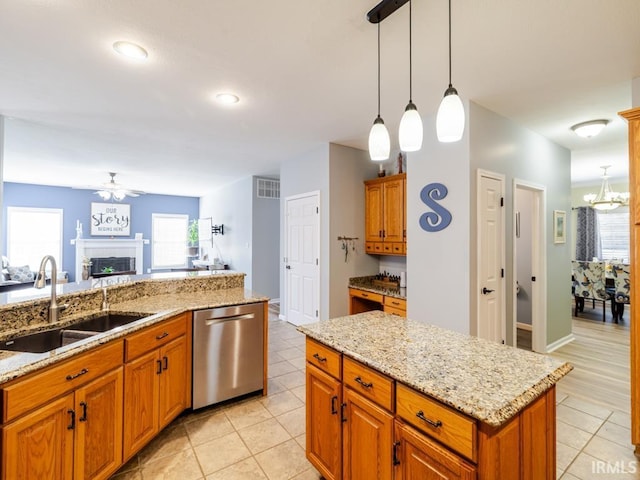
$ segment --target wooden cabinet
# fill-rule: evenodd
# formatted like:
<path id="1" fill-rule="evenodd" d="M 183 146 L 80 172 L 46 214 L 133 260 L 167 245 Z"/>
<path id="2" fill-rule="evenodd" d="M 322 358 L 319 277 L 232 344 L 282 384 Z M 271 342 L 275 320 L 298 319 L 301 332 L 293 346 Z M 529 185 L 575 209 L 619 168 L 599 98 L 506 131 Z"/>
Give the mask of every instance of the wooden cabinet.
<path id="1" fill-rule="evenodd" d="M 8 420 L 2 427 L 2 478 L 6 480 L 44 478 L 104 479 L 117 470 L 122 462 L 122 341 L 116 341 L 45 370 L 7 384 L 2 391 L 4 409 L 2 417 Z"/>
<path id="2" fill-rule="evenodd" d="M 184 314 L 131 335 L 125 339 L 126 351 L 126 361 L 124 371 L 124 426 L 123 443 L 124 461 L 128 460 L 145 445 L 167 424 L 187 408 L 188 392 L 190 386 L 188 382 L 189 365 L 188 358 L 188 345 L 186 336 L 188 315 Z"/>
<path id="3" fill-rule="evenodd" d="M 365 249 L 367 253 L 373 254 L 396 255 L 406 255 L 406 174 L 397 175 L 370 180 L 365 182 Z"/>
<path id="4" fill-rule="evenodd" d="M 349 315 L 375 310 L 383 310 L 384 312 L 394 314 L 402 317 L 406 317 L 406 299 L 399 298 L 349 287 Z"/>
<path id="5" fill-rule="evenodd" d="M 406 299 L 403 299 L 389 296 L 385 296 L 383 310 L 384 312 L 394 314 L 406 318 Z"/>

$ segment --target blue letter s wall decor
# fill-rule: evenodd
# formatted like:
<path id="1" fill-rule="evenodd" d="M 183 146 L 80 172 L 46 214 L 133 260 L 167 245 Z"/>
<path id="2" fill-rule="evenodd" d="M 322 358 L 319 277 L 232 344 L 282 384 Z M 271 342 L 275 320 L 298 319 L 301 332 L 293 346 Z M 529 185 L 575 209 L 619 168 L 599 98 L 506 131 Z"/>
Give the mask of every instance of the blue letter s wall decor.
<path id="1" fill-rule="evenodd" d="M 439 204 L 436 200 L 442 200 L 447 196 L 448 192 L 447 187 L 440 183 L 432 183 L 427 185 L 421 190 L 420 197 L 424 204 L 434 211 L 425 213 L 420 216 L 419 223 L 422 229 L 428 232 L 435 232 L 443 230 L 451 223 L 452 217 L 451 213 Z"/>

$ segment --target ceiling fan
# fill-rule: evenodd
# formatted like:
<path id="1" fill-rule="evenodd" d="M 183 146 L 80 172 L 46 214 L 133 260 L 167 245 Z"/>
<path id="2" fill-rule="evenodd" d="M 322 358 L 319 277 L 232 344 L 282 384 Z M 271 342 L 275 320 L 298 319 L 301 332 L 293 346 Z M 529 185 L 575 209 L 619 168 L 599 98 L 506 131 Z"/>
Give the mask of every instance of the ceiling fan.
<path id="1" fill-rule="evenodd" d="M 137 197 L 145 192 L 142 191 L 129 189 L 120 184 L 115 182 L 115 172 L 108 172 L 111 177 L 110 181 L 102 184 L 94 193 L 100 196 L 105 201 L 113 199 L 113 200 L 120 201 L 127 197 Z"/>

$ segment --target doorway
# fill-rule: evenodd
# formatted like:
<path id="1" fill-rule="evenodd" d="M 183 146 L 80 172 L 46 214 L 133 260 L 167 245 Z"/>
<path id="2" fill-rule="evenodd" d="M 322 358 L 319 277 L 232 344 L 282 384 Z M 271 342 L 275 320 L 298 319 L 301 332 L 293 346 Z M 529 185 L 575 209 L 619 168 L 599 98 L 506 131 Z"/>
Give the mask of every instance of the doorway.
<path id="1" fill-rule="evenodd" d="M 319 305 L 320 267 L 319 248 L 320 240 L 319 236 L 320 228 L 319 192 L 311 192 L 285 198 L 285 266 L 286 320 L 296 326 L 317 321 L 319 317 Z"/>
<path id="2" fill-rule="evenodd" d="M 546 284 L 546 247 L 544 230 L 545 220 L 545 187 L 520 180 L 515 179 L 513 189 L 514 204 L 512 266 L 514 287 L 513 292 L 513 344 L 519 347 L 542 353 L 546 352 Z"/>

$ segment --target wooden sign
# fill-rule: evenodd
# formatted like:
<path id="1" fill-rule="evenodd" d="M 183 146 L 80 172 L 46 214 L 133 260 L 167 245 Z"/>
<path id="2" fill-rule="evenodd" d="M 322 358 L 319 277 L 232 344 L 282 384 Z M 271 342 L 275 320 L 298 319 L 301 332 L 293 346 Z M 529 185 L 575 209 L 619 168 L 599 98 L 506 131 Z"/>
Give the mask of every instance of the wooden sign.
<path id="1" fill-rule="evenodd" d="M 129 236 L 131 219 L 130 214 L 130 205 L 126 204 L 104 203 L 91 203 L 91 217 L 90 222 L 91 228 L 89 233 L 93 236 Z"/>

